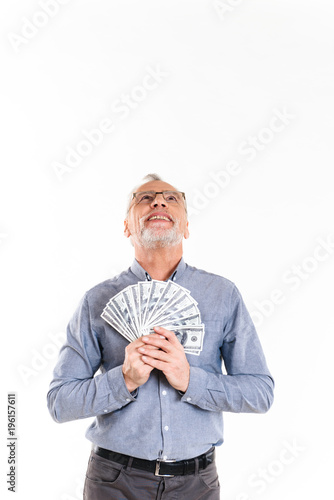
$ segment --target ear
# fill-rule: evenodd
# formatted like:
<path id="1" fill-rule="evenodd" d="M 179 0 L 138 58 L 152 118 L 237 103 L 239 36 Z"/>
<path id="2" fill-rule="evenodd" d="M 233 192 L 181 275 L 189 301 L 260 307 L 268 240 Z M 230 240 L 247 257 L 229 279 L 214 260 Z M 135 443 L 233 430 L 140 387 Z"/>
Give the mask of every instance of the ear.
<path id="1" fill-rule="evenodd" d="M 125 219 L 124 222 L 124 233 L 125 237 L 129 238 L 131 235 L 128 225 L 128 219 Z"/>
<path id="2" fill-rule="evenodd" d="M 189 227 L 189 221 L 187 221 L 185 230 L 184 234 L 184 238 L 187 239 L 189 238 L 189 230 L 188 225 Z"/>

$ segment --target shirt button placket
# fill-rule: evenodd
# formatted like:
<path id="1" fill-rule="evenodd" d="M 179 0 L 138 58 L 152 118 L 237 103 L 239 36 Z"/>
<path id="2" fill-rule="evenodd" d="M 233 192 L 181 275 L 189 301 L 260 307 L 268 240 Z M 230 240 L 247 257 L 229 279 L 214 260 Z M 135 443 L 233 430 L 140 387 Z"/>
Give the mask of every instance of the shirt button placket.
<path id="1" fill-rule="evenodd" d="M 172 447 L 170 427 L 170 402 L 169 397 L 171 389 L 168 387 L 167 383 L 160 378 L 160 390 L 161 398 L 160 396 L 161 414 L 161 428 L 163 439 L 163 458 L 164 460 L 168 459 L 171 453 Z"/>

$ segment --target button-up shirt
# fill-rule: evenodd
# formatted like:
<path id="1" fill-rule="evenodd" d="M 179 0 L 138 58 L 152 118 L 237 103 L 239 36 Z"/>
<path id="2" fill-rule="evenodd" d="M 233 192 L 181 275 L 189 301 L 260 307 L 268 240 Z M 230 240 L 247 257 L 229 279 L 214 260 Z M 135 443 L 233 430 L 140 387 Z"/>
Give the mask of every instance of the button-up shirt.
<path id="1" fill-rule="evenodd" d="M 85 436 L 96 445 L 120 453 L 151 460 L 159 458 L 181 460 L 194 457 L 223 442 L 223 412 L 246 412 L 265 413 L 272 404 L 274 383 L 266 364 L 265 357 L 252 321 L 239 292 L 234 283 L 223 277 L 187 265 L 182 258 L 176 270 L 170 278 L 188 290 L 197 302 L 205 328 L 203 349 L 199 355 L 186 354 L 190 367 L 190 380 L 186 393 L 179 392 L 170 385 L 161 371 L 153 370 L 147 382 L 131 394 L 127 389 L 122 372 L 122 366 L 128 341 L 100 317 L 107 302 L 115 295 L 128 286 L 151 278 L 136 260 L 129 269 L 115 277 L 99 284 L 85 294 L 68 326 L 66 344 L 61 348 L 48 395 L 48 408 L 56 422 L 63 422 L 90 417 L 95 417 Z"/>

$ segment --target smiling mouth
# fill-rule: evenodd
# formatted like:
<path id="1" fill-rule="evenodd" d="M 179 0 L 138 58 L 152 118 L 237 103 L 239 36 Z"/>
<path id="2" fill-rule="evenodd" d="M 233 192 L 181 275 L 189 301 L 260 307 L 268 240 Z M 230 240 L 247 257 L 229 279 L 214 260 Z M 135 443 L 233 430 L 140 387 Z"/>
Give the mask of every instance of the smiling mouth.
<path id="1" fill-rule="evenodd" d="M 165 220 L 169 222 L 172 222 L 170 221 L 172 220 L 167 217 L 159 215 L 155 215 L 153 216 L 149 218 L 148 217 L 148 221 L 157 220 Z"/>

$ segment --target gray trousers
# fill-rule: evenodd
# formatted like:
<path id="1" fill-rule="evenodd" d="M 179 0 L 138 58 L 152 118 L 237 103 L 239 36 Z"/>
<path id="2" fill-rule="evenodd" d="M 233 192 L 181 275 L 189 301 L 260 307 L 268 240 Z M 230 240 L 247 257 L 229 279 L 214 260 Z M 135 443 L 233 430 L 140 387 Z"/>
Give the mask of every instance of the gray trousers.
<path id="1" fill-rule="evenodd" d="M 220 500 L 220 487 L 216 467 L 214 463 L 209 465 L 206 469 L 198 471 L 198 461 L 195 473 L 191 475 L 168 477 L 160 477 L 156 476 L 152 473 L 139 470 L 131 467 L 131 458 L 128 465 L 124 466 L 99 456 L 92 451 L 89 461 L 87 470 L 83 496 L 84 500 L 206 500 Z"/>

